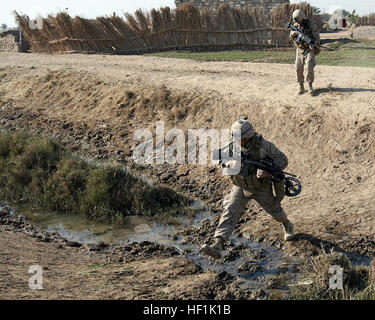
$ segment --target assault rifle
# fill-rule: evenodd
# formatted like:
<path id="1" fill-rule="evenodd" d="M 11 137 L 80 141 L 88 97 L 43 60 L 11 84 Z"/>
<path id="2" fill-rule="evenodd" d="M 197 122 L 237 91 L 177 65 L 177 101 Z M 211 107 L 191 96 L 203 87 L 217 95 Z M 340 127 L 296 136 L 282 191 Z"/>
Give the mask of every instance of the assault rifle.
<path id="1" fill-rule="evenodd" d="M 252 165 L 259 169 L 269 172 L 272 176 L 272 182 L 280 182 L 285 181 L 285 195 L 289 197 L 294 197 L 299 195 L 302 190 L 302 185 L 300 181 L 296 177 L 296 175 L 284 171 L 279 167 L 270 161 L 264 160 L 254 161 L 256 160 L 250 160 L 246 158 L 246 152 L 244 152 L 244 158 L 242 158 L 242 162 L 246 165 Z"/>
<path id="2" fill-rule="evenodd" d="M 303 33 L 303 31 L 296 27 L 290 22 L 286 24 L 286 28 L 291 30 L 297 32 L 298 34 L 297 38 L 294 40 L 297 44 L 301 44 L 305 43 L 309 45 L 309 46 L 312 50 L 317 49 L 319 50 L 320 49 L 318 45 L 314 42 L 316 41 L 312 39 L 308 36 Z"/>
<path id="3" fill-rule="evenodd" d="M 297 176 L 293 174 L 284 171 L 278 166 L 271 161 L 263 160 L 255 161 L 257 160 L 251 160 L 249 155 L 246 151 L 241 151 L 241 165 L 242 167 L 251 165 L 258 169 L 263 170 L 269 172 L 272 176 L 272 181 L 276 183 L 284 181 L 285 183 L 285 195 L 289 197 L 294 197 L 300 194 L 302 190 L 302 185 L 300 181 L 296 178 Z M 218 160 L 222 167 L 227 167 L 223 162 L 222 151 L 229 147 L 231 149 L 233 144 L 231 143 L 224 148 L 214 151 L 214 160 Z"/>

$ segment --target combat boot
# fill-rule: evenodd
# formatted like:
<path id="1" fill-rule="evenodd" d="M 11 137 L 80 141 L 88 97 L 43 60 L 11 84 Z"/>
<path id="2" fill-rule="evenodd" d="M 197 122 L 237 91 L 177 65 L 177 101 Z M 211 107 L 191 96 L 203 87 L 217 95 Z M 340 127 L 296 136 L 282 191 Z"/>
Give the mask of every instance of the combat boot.
<path id="1" fill-rule="evenodd" d="M 301 95 L 305 93 L 305 91 L 304 84 L 302 83 L 300 83 L 300 88 L 298 92 L 298 95 Z"/>
<path id="2" fill-rule="evenodd" d="M 213 245 L 209 245 L 205 244 L 202 246 L 201 251 L 205 254 L 215 259 L 220 259 L 221 257 L 221 253 L 223 249 L 224 240 L 220 237 L 216 237 Z"/>
<path id="3" fill-rule="evenodd" d="M 310 95 L 313 95 L 314 91 L 312 83 L 310 81 L 309 86 L 309 90 L 308 91 Z"/>
<path id="4" fill-rule="evenodd" d="M 283 223 L 284 233 L 284 239 L 285 241 L 289 241 L 293 240 L 294 236 L 294 228 L 293 224 L 289 221 L 284 224 Z"/>

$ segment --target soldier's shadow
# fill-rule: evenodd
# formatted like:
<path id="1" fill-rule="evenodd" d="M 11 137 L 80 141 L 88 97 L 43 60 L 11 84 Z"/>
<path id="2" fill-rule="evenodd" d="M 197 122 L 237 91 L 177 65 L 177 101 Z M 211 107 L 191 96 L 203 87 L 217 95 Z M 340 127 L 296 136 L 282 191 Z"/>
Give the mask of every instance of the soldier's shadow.
<path id="1" fill-rule="evenodd" d="M 308 242 L 313 246 L 316 247 L 317 251 L 325 252 L 328 253 L 332 250 L 335 252 L 342 253 L 349 256 L 353 257 L 357 257 L 361 256 L 362 259 L 367 259 L 372 260 L 372 258 L 364 255 L 360 255 L 359 253 L 354 250 L 347 250 L 343 248 L 336 243 L 325 240 L 323 240 L 309 234 L 303 233 L 296 233 L 293 240 L 294 243 L 298 243 L 298 241 L 304 240 Z"/>
<path id="2" fill-rule="evenodd" d="M 375 92 L 375 89 L 363 88 L 342 88 L 332 87 L 329 87 L 325 88 L 318 88 L 313 91 L 313 96 L 317 96 L 322 94 L 337 93 L 347 93 L 366 92 Z"/>
<path id="3" fill-rule="evenodd" d="M 336 244 L 333 243 L 325 240 L 323 240 L 309 234 L 303 233 L 296 233 L 294 237 L 293 242 L 297 242 L 301 240 L 305 240 L 309 242 L 312 245 L 317 247 L 326 249 L 330 250 L 332 248 L 336 248 Z"/>
<path id="4" fill-rule="evenodd" d="M 321 44 L 325 45 L 328 44 L 335 43 L 342 44 L 355 43 L 359 43 L 359 41 L 349 38 L 338 38 L 340 39 L 334 38 L 336 39 L 321 39 Z"/>

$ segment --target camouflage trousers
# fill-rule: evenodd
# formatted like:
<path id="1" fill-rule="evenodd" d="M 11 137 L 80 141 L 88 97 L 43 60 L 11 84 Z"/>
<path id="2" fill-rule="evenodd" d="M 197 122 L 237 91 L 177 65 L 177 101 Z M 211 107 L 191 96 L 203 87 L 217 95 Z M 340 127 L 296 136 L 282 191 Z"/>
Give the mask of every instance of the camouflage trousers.
<path id="1" fill-rule="evenodd" d="M 260 188 L 245 190 L 238 186 L 233 187 L 229 195 L 226 196 L 223 203 L 224 209 L 214 236 L 217 237 L 221 237 L 226 241 L 231 236 L 240 216 L 244 210 L 246 205 L 250 200 L 254 200 L 260 204 L 266 212 L 270 214 L 276 221 L 285 224 L 289 221 L 286 214 L 282 208 L 281 203 L 273 194 L 271 182 L 265 186 Z"/>
<path id="2" fill-rule="evenodd" d="M 305 53 L 302 52 L 302 50 L 298 49 L 296 55 L 296 59 L 295 64 L 297 76 L 297 82 L 303 85 L 304 81 L 304 66 L 306 65 L 307 72 L 306 79 L 307 82 L 310 83 L 314 82 L 314 70 L 316 63 L 315 54 L 312 50 L 308 49 L 305 50 Z"/>

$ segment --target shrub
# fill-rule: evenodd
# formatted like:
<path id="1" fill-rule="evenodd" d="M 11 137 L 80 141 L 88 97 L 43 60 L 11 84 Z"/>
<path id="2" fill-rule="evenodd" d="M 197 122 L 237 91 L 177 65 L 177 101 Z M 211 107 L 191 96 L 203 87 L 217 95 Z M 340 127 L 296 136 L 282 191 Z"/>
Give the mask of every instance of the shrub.
<path id="1" fill-rule="evenodd" d="M 41 138 L 22 133 L 0 133 L 0 197 L 5 200 L 12 201 L 23 201 L 52 210 L 86 215 L 88 218 L 104 222 L 122 222 L 125 215 L 144 215 L 148 216 L 163 215 L 174 215 L 180 212 L 186 203 L 186 199 L 169 188 L 162 186 L 151 186 L 139 177 L 135 176 L 120 166 L 111 164 L 96 164 L 90 163 L 74 155 L 55 142 L 45 138 Z"/>

